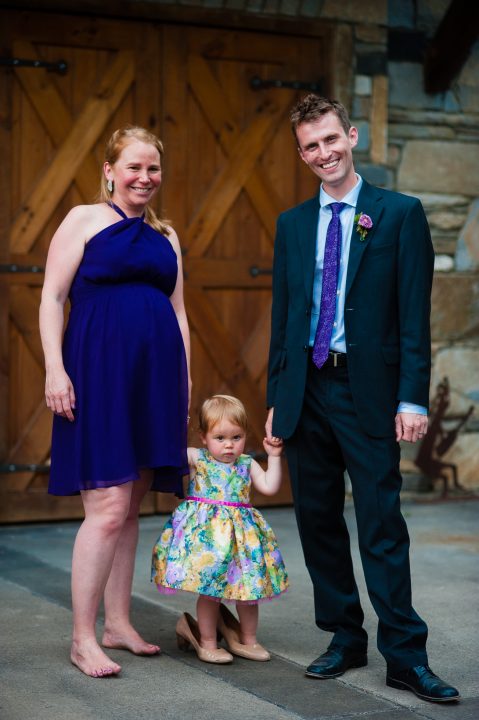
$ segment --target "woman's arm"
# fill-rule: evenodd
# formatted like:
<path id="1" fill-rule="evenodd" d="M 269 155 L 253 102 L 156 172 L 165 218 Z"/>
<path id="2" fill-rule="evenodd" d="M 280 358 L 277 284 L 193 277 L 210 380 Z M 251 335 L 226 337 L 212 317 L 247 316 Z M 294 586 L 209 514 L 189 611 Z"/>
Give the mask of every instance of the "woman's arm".
<path id="1" fill-rule="evenodd" d="M 89 206 L 79 206 L 72 209 L 61 224 L 52 239 L 48 254 L 39 317 L 41 338 L 45 359 L 46 374 L 45 393 L 47 405 L 53 412 L 74 421 L 73 410 L 75 406 L 75 398 L 73 386 L 64 368 L 61 348 L 64 319 L 64 307 L 74 276 L 83 256 L 85 241 L 85 220 Z"/>
<path id="2" fill-rule="evenodd" d="M 190 336 L 189 329 L 184 302 L 183 279 L 182 259 L 181 248 L 176 232 L 170 227 L 170 232 L 168 237 L 177 255 L 178 271 L 178 275 L 176 285 L 170 300 L 176 315 L 182 336 L 187 360 L 188 374 L 189 400 L 191 396 L 191 384 L 190 357 Z"/>

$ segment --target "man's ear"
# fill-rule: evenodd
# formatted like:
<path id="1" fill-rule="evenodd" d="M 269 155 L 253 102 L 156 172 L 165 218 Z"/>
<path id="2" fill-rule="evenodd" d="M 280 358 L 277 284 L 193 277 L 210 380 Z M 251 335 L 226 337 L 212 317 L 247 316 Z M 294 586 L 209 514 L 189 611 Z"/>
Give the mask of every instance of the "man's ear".
<path id="1" fill-rule="evenodd" d="M 352 126 L 349 130 L 348 136 L 349 138 L 350 144 L 352 148 L 356 146 L 358 142 L 359 138 L 359 136 L 358 129 L 354 126 Z"/>
<path id="2" fill-rule="evenodd" d="M 307 165 L 307 162 L 304 156 L 303 152 L 299 146 L 298 144 L 297 147 L 298 153 L 302 161 L 306 163 Z"/>

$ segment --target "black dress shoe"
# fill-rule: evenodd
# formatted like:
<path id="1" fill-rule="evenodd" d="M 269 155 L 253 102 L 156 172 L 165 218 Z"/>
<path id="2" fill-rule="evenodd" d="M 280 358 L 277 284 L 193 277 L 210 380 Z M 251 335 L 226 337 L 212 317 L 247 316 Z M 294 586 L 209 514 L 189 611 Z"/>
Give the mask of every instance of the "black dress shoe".
<path id="1" fill-rule="evenodd" d="M 399 671 L 388 670 L 386 678 L 386 684 L 391 687 L 403 690 L 409 690 L 416 694 L 416 696 L 422 699 L 434 702 L 452 702 L 460 699 L 459 691 L 455 688 L 447 684 L 431 671 L 428 665 L 422 665 Z"/>
<path id="2" fill-rule="evenodd" d="M 344 646 L 331 645 L 325 653 L 320 656 L 309 665 L 306 670 L 306 676 L 322 679 L 329 679 L 341 676 L 347 669 L 363 667 L 367 665 L 367 654 Z"/>

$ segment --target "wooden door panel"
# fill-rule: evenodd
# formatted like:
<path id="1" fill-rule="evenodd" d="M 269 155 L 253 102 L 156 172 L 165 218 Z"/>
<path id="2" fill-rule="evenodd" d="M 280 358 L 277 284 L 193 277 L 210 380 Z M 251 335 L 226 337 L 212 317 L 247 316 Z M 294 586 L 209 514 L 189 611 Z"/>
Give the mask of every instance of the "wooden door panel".
<path id="1" fill-rule="evenodd" d="M 98 189 L 105 140 L 115 128 L 129 122 L 136 122 L 159 132 L 158 90 L 139 69 L 146 58 L 159 71 L 160 50 L 158 33 L 132 22 L 125 30 L 125 23 L 23 13 L 21 23 L 18 14 L 10 12 L 10 51 L 12 56 L 50 62 L 65 60 L 68 72 L 62 75 L 30 67 L 17 67 L 11 82 L 12 149 L 10 227 L 6 260 L 21 267 L 43 266 L 52 234 L 72 206 L 93 201 Z M 45 466 L 49 462 L 52 413 L 45 407 L 43 358 L 38 328 L 41 273 L 13 272 L 1 277 L 3 288 L 7 288 L 10 326 L 7 361 L 9 366 L 7 453 L 3 460 L 6 465 L 27 466 L 27 471 L 3 474 L 0 488 L 0 521 L 9 521 L 81 516 L 83 512 L 80 498 L 54 498 L 46 494 L 48 474 L 28 470 L 29 466 Z M 151 512 L 156 506 L 152 496 L 146 503 Z"/>
<path id="2" fill-rule="evenodd" d="M 192 335 L 193 416 L 206 395 L 216 392 L 231 393 L 241 398 L 247 407 L 251 428 L 248 449 L 261 453 L 265 416 L 265 392 L 271 301 L 271 273 L 275 225 L 278 213 L 316 191 L 316 181 L 300 170 L 287 116 L 296 95 L 290 88 L 251 90 L 251 78 L 311 81 L 317 79 L 318 63 L 323 51 L 319 41 L 228 31 L 181 29 L 170 33 L 175 60 L 189 82 L 179 91 L 165 83 L 165 105 L 169 110 L 164 132 L 166 147 L 182 148 L 182 183 L 165 182 L 164 195 L 167 207 L 174 208 L 173 218 L 185 250 L 186 300 Z M 291 501 L 288 486 L 271 502 Z"/>
<path id="3" fill-rule="evenodd" d="M 1 359 L 9 369 L 7 449 L 3 461 L 20 465 L 47 465 L 50 452 L 51 413 L 45 407 L 43 392 L 44 372 L 37 320 L 42 274 L 29 268 L 44 265 L 51 236 L 72 206 L 93 201 L 97 191 L 105 142 L 115 128 L 129 122 L 141 124 L 160 134 L 165 143 L 164 184 L 161 201 L 164 213 L 170 217 L 185 250 L 185 294 L 192 335 L 193 418 L 205 397 L 219 391 L 238 395 L 245 403 L 252 426 L 247 449 L 261 452 L 266 411 L 264 406 L 271 300 L 271 274 L 274 233 L 277 214 L 316 191 L 315 181 L 298 161 L 287 116 L 296 93 L 290 89 L 251 90 L 251 78 L 314 81 L 325 72 L 326 50 L 323 40 L 261 33 L 161 25 L 30 12 L 4 11 L 3 39 L 12 56 L 68 64 L 64 75 L 33 68 L 16 68 L 2 84 L 2 98 L 9 97 L 10 169 L 2 181 L 8 188 L 8 237 L 0 247 L 2 261 L 22 267 L 22 272 L 0 275 L 0 297 L 8 301 L 8 324 L 0 317 L 0 334 L 9 344 Z M 82 516 L 79 498 L 55 498 L 46 494 L 47 474 L 28 470 L 4 475 L 0 482 L 0 522 Z M 167 510 L 175 504 L 170 495 L 151 495 L 145 508 Z M 287 483 L 281 494 L 270 500 L 255 498 L 256 503 L 291 501 Z M 194 422 L 189 433 L 191 442 L 198 443 Z"/>

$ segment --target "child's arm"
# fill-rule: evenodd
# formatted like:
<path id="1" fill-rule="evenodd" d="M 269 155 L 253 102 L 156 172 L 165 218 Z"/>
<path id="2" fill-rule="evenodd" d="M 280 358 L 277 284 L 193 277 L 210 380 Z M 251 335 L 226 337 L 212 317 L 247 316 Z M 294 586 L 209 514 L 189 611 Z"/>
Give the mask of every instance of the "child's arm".
<path id="1" fill-rule="evenodd" d="M 271 442 L 266 437 L 263 442 L 264 447 L 268 455 L 268 467 L 266 471 L 254 460 L 252 459 L 250 473 L 253 486 L 260 492 L 265 495 L 273 495 L 280 489 L 282 478 L 282 468 L 281 463 L 282 441 Z"/>

